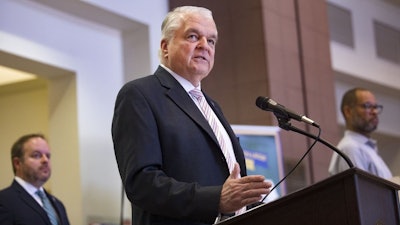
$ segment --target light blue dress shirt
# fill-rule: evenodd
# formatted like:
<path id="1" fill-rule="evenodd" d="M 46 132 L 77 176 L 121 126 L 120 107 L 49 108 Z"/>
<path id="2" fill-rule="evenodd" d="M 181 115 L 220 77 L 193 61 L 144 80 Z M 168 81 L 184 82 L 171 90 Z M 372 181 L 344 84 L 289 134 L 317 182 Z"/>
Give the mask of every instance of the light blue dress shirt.
<path id="1" fill-rule="evenodd" d="M 356 167 L 375 175 L 385 179 L 389 179 L 392 178 L 392 174 L 388 167 L 378 153 L 376 146 L 376 141 L 372 139 L 366 137 L 358 133 L 346 129 L 344 136 L 341 140 L 337 146 L 338 149 L 348 156 L 354 165 Z M 349 168 L 345 160 L 336 153 L 334 153 L 331 160 L 329 168 L 329 172 L 331 175 L 336 174 L 345 170 Z"/>

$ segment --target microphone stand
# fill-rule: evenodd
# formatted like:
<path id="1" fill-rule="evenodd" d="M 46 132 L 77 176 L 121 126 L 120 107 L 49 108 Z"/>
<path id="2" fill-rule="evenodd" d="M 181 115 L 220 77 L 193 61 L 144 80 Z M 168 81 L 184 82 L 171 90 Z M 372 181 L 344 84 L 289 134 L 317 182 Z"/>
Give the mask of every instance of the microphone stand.
<path id="1" fill-rule="evenodd" d="M 287 115 L 285 117 L 284 113 L 274 113 L 277 118 L 279 125 L 282 129 L 289 130 L 299 133 L 315 140 L 323 144 L 331 149 L 341 156 L 346 162 L 350 168 L 353 168 L 354 166 L 350 159 L 345 154 L 330 143 L 321 138 L 309 133 L 291 125 L 291 123 L 289 123 L 290 119 Z"/>

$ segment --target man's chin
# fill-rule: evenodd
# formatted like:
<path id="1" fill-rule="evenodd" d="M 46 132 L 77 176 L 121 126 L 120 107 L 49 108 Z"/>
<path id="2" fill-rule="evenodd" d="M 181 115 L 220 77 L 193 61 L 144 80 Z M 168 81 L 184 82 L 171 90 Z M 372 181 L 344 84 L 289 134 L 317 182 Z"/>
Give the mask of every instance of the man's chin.
<path id="1" fill-rule="evenodd" d="M 207 63 L 203 62 L 205 63 L 198 63 L 193 66 L 195 67 L 192 67 L 193 71 L 192 72 L 196 74 L 203 74 L 208 75 L 208 74 L 211 70 L 210 66 L 208 62 Z"/>
<path id="2" fill-rule="evenodd" d="M 367 132 L 371 133 L 375 131 L 377 128 L 377 126 L 371 126 L 366 129 L 367 131 Z"/>
<path id="3" fill-rule="evenodd" d="M 39 178 L 39 180 L 45 182 L 50 178 L 51 174 L 52 173 L 43 173 L 45 174 L 41 174 Z"/>
<path id="4" fill-rule="evenodd" d="M 203 78 L 207 77 L 208 73 L 209 75 L 210 70 L 206 69 L 208 70 L 204 69 L 198 69 L 193 73 L 196 74 L 198 75 L 196 76 L 201 76 Z"/>
<path id="5" fill-rule="evenodd" d="M 43 184 L 41 185 L 43 185 L 48 181 L 49 177 L 43 178 L 45 177 L 41 178 L 40 177 L 39 182 Z"/>

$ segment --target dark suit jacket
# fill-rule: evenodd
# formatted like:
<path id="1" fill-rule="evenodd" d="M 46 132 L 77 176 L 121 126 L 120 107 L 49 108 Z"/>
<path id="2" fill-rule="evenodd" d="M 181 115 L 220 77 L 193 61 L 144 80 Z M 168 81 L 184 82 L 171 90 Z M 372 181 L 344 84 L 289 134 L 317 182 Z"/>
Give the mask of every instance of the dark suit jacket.
<path id="1" fill-rule="evenodd" d="M 135 225 L 154 224 L 212 224 L 217 216 L 222 185 L 230 174 L 217 140 L 211 128 L 199 109 L 181 85 L 163 68 L 159 66 L 155 74 L 129 82 L 123 86 L 117 97 L 112 127 L 112 133 L 116 158 L 121 177 L 125 187 L 127 196 L 132 203 L 132 218 Z M 232 142 L 235 154 L 241 168 L 241 175 L 246 176 L 246 170 L 243 152 L 236 137 L 217 104 L 206 95 L 206 98 L 228 133 Z"/>
<path id="2" fill-rule="evenodd" d="M 12 184 L 7 188 L 0 191 L 0 225 L 12 225 L 16 224 L 31 225 L 51 225 L 50 221 L 45 211 L 28 192 L 26 192 L 24 188 L 14 180 Z M 69 225 L 69 221 L 67 217 L 66 211 L 63 204 L 57 199 L 53 196 L 46 192 L 50 201 L 58 214 L 60 221 L 60 225 Z"/>

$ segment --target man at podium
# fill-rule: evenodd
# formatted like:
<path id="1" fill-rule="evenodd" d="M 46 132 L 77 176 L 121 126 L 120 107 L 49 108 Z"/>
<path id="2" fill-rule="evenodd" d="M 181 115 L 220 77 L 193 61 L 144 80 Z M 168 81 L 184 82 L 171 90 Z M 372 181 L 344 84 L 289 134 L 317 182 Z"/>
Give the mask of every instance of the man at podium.
<path id="1" fill-rule="evenodd" d="M 379 122 L 378 115 L 383 111 L 383 106 L 378 104 L 373 93 L 370 91 L 364 88 L 357 87 L 349 90 L 343 96 L 341 104 L 341 111 L 345 120 L 346 128 L 344 136 L 340 141 L 337 148 L 347 155 L 354 165 L 354 166 L 385 179 L 391 179 L 392 175 L 391 171 L 378 153 L 377 142 L 371 138 L 371 133 L 376 130 Z M 345 170 L 349 168 L 345 161 L 338 154 L 334 153 L 330 162 L 329 171 L 332 175 Z"/>
<path id="2" fill-rule="evenodd" d="M 162 24 L 162 36 L 160 46 L 160 65 L 154 74 L 129 82 L 120 90 L 116 101 L 112 129 L 115 153 L 120 173 L 128 198 L 132 204 L 132 220 L 135 225 L 175 224 L 196 225 L 212 224 L 229 216 L 241 214 L 250 205 L 259 203 L 263 194 L 268 194 L 271 185 L 262 175 L 247 175 L 243 151 L 237 138 L 217 103 L 207 96 L 201 88 L 201 80 L 209 75 L 214 63 L 215 46 L 218 38 L 217 28 L 210 10 L 201 7 L 181 6 L 169 13 Z"/>

